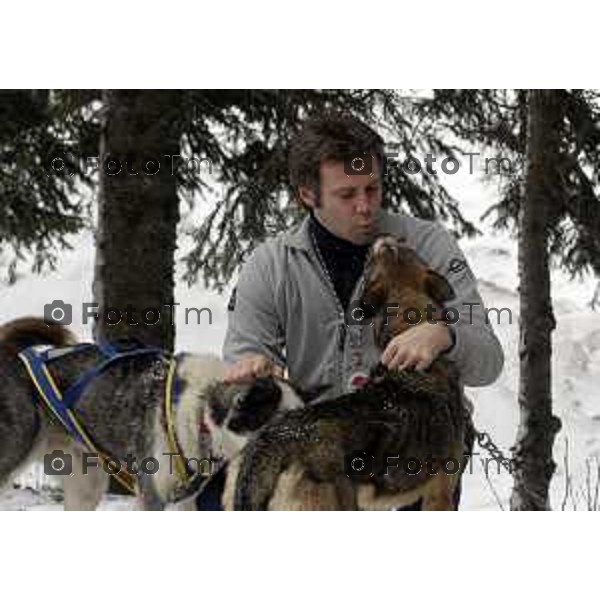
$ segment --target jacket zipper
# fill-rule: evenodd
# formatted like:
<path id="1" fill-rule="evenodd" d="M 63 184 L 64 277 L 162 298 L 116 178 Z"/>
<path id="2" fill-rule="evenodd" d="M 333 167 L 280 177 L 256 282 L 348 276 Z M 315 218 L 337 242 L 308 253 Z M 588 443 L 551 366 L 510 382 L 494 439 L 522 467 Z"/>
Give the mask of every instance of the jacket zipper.
<path id="1" fill-rule="evenodd" d="M 346 337 L 345 312 L 336 291 L 317 244 L 313 234 L 311 232 L 311 239 L 314 252 L 313 253 L 319 265 L 322 274 L 331 293 L 337 308 L 337 315 L 341 322 L 338 326 L 339 331 L 338 338 L 338 350 L 340 354 L 336 361 L 336 372 L 338 380 L 341 382 L 343 381 L 343 374 L 344 350 Z"/>

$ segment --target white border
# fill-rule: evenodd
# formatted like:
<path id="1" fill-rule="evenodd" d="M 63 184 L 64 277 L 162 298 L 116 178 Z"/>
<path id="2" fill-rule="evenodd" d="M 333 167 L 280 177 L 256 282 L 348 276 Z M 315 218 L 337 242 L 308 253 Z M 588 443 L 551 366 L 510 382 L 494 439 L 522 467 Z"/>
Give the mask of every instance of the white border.
<path id="1" fill-rule="evenodd" d="M 327 88 L 532 87 L 598 87 L 596 19 L 588 2 L 530 4 L 514 0 L 485 4 L 472 0 L 410 2 L 306 1 L 284 5 L 260 1 L 246 2 L 191 3 L 178 0 L 126 4 L 116 0 L 91 5 L 71 0 L 42 3 L 25 0 L 4 6 L 0 32 L 4 86 L 28 88 L 275 88 Z"/>

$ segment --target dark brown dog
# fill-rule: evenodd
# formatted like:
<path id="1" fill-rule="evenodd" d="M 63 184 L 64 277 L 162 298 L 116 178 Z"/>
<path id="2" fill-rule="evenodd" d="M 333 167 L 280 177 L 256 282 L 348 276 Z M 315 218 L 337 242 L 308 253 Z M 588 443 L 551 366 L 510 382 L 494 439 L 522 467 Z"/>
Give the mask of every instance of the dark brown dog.
<path id="1" fill-rule="evenodd" d="M 383 351 L 393 337 L 426 320 L 429 311 L 432 320 L 443 320 L 443 304 L 454 298 L 454 293 L 448 281 L 441 275 L 431 269 L 400 239 L 388 235 L 379 237 L 375 242 L 367 260 L 362 300 L 365 306 L 373 310 L 376 344 Z M 448 377 L 447 364 L 440 360 L 432 364 L 432 369 L 442 380 Z M 420 317 L 420 322 L 415 321 Z"/>
<path id="2" fill-rule="evenodd" d="M 407 392 L 399 403 L 407 410 L 415 429 L 407 432 L 412 449 L 404 454 L 404 459 L 416 458 L 418 464 L 427 466 L 415 475 L 404 473 L 402 469 L 392 474 L 393 485 L 383 486 L 405 491 L 398 497 L 393 499 L 394 505 L 405 505 L 422 498 L 424 510 L 451 510 L 453 506 L 453 495 L 461 473 L 465 466 L 464 441 L 466 424 L 461 391 L 458 384 L 458 373 L 452 364 L 439 357 L 425 373 L 406 372 L 402 374 L 406 379 L 398 385 Z M 367 262 L 362 302 L 374 308 L 375 341 L 382 352 L 392 338 L 412 327 L 418 326 L 429 316 L 434 320 L 444 320 L 443 308 L 445 303 L 454 298 L 452 287 L 444 277 L 428 267 L 403 240 L 388 235 L 379 237 L 374 243 Z M 389 497 L 377 492 L 377 484 L 359 488 L 359 504 L 373 508 L 381 502 L 387 508 Z M 458 464 L 461 469 L 455 474 L 450 474 Z M 411 399 L 422 395 L 416 404 Z M 429 455 L 433 459 L 426 465 Z M 392 308 L 397 303 L 398 309 Z"/>

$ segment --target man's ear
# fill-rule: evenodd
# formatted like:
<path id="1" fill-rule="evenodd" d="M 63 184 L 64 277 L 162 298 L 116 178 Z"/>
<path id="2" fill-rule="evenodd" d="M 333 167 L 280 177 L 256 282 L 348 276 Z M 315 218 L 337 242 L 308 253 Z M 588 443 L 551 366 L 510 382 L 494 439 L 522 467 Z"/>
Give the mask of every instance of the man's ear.
<path id="1" fill-rule="evenodd" d="M 455 298 L 455 294 L 452 287 L 445 277 L 430 269 L 427 272 L 425 283 L 425 288 L 428 295 L 434 300 L 439 303 L 444 303 Z"/>
<path id="2" fill-rule="evenodd" d="M 307 187 L 302 186 L 298 188 L 298 196 L 302 204 L 309 208 L 316 208 L 316 197 L 314 191 Z"/>

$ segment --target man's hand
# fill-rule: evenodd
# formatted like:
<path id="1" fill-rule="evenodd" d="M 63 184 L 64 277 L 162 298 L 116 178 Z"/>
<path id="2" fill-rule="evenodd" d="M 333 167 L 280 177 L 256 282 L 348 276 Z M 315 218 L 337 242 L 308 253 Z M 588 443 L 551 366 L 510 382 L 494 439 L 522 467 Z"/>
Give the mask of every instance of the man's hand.
<path id="1" fill-rule="evenodd" d="M 256 377 L 269 376 L 273 375 L 283 377 L 283 369 L 265 356 L 256 354 L 249 354 L 239 361 L 229 366 L 226 370 L 224 377 L 225 383 L 248 383 L 253 381 Z"/>
<path id="2" fill-rule="evenodd" d="M 447 324 L 439 322 L 435 323 L 424 322 L 397 335 L 389 342 L 382 355 L 381 362 L 389 369 L 395 369 L 402 370 L 412 366 L 419 371 L 427 370 L 440 353 L 448 349 L 452 344 L 452 338 Z"/>

